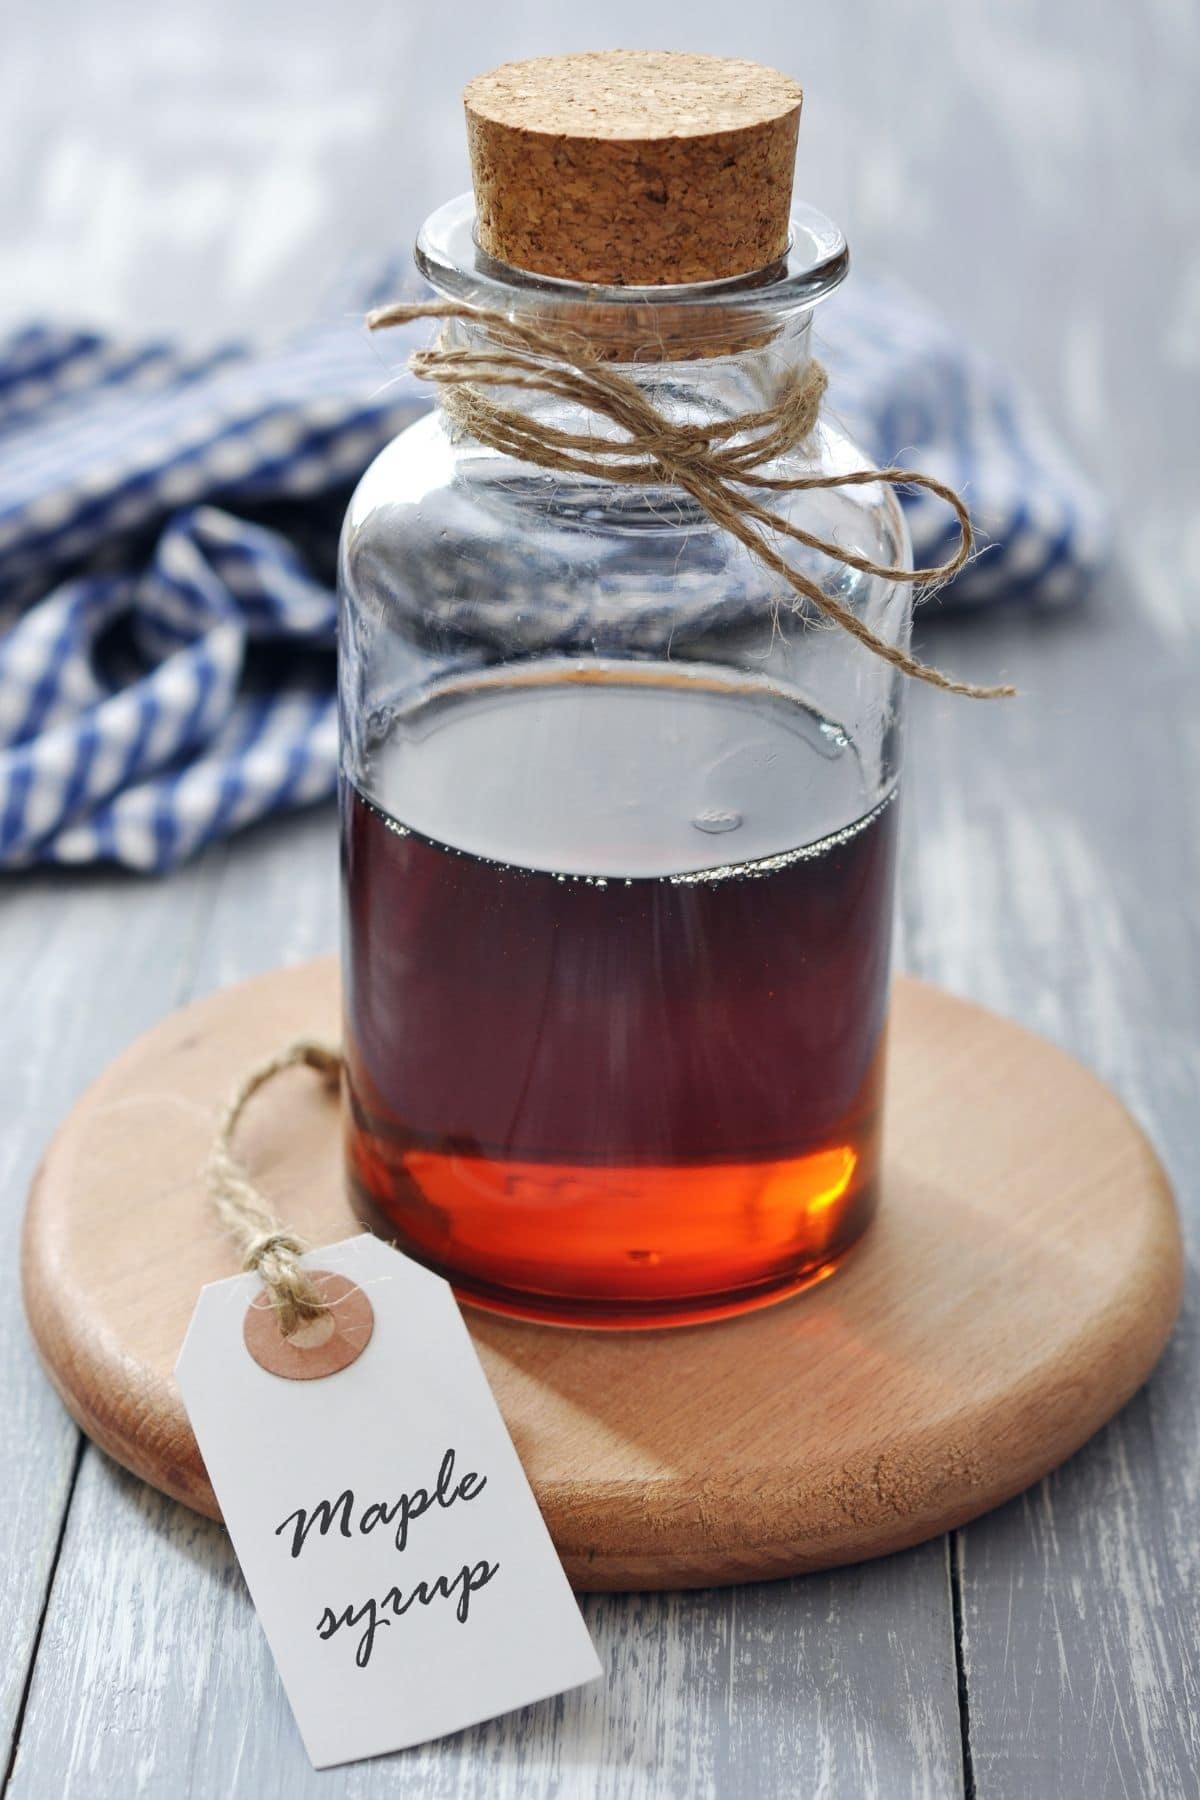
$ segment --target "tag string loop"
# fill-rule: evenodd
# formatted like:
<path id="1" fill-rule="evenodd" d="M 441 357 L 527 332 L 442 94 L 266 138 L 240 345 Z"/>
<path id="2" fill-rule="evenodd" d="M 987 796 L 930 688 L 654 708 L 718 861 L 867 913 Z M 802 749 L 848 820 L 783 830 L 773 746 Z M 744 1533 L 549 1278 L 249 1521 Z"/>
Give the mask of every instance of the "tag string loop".
<path id="1" fill-rule="evenodd" d="M 206 1186 L 216 1214 L 242 1254 L 242 1270 L 259 1274 L 285 1339 L 327 1312 L 316 1285 L 299 1260 L 310 1246 L 274 1214 L 234 1149 L 235 1134 L 247 1106 L 260 1089 L 289 1068 L 306 1067 L 317 1073 L 330 1086 L 337 1087 L 343 1062 L 337 1048 L 317 1041 L 297 1040 L 250 1071 L 231 1096 L 221 1116 L 205 1170 Z"/>

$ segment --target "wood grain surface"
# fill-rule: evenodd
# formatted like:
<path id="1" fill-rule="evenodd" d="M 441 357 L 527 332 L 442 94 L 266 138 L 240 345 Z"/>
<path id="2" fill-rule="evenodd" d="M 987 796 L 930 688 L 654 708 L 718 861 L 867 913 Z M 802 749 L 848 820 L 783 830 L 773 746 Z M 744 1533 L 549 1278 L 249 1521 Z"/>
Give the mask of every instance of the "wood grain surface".
<path id="1" fill-rule="evenodd" d="M 1200 950 L 1194 898 L 1200 891 L 1200 553 L 1193 488 L 1200 452 L 1200 129 L 1197 9 L 1167 0 L 1063 0 L 1057 7 L 984 0 L 731 10 L 713 0 L 608 0 L 584 19 L 544 0 L 461 1 L 454 18 L 362 0 L 243 0 L 151 8 L 145 0 L 15 0 L 5 17 L 0 96 L 9 152 L 0 166 L 0 324 L 48 318 L 202 343 L 347 312 L 364 271 L 408 241 L 429 205 L 469 184 L 457 93 L 468 76 L 510 58 L 603 45 L 676 46 L 755 58 L 795 74 L 807 94 L 796 189 L 844 225 L 859 270 L 904 279 L 1025 379 L 1116 504 L 1117 542 L 1105 585 L 1084 611 L 1047 620 L 1013 608 L 969 622 L 925 611 L 918 648 L 975 680 L 1014 679 L 1022 700 L 995 711 L 913 693 L 906 782 L 900 951 L 904 965 L 1054 1038 L 1111 1082 L 1149 1132 L 1173 1177 L 1192 1265 L 1200 1216 Z M 9 1650 L 0 1669 L 0 1727 L 11 1758 L 6 1792 L 23 1800 L 336 1796 L 341 1800 L 654 1800 L 980 1796 L 980 1800 L 1194 1798 L 1200 1741 L 1200 1340 L 1193 1295 L 1147 1388 L 1089 1445 L 1035 1490 L 935 1544 L 846 1570 L 742 1588 L 587 1600 L 608 1678 L 599 1686 L 407 1755 L 317 1777 L 306 1764 L 222 1530 L 150 1491 L 82 1442 L 39 1369 L 19 1306 L 16 1250 L 23 1196 L 47 1141 L 74 1098 L 147 1024 L 218 984 L 330 949 L 335 937 L 332 821 L 325 810 L 217 848 L 165 884 L 107 874 L 25 875 L 0 885 L 0 1284 L 1 1586 Z"/>
<path id="2" fill-rule="evenodd" d="M 897 982 L 891 1019 L 882 1215 L 835 1276 L 798 1299 L 722 1325 L 631 1334 L 553 1330 L 468 1309 L 466 1316 L 487 1375 L 570 1578 L 581 1589 L 691 1587 L 801 1572 L 891 1552 L 963 1523 L 1057 1466 L 1126 1401 L 1157 1360 L 1177 1312 L 1183 1267 L 1174 1204 L 1153 1151 L 1119 1102 L 1071 1058 L 998 1017 L 919 982 Z M 29 1199 L 23 1251 L 24 1303 L 44 1364 L 70 1411 L 100 1446 L 163 1491 L 213 1517 L 218 1510 L 172 1375 L 200 1286 L 235 1271 L 201 1175 L 224 1102 L 248 1070 L 299 1037 L 335 1038 L 340 1004 L 333 958 L 235 985 L 172 1015 L 136 1042 L 80 1099 L 53 1139 Z M 339 1108 L 324 1084 L 294 1068 L 256 1096 L 238 1146 L 275 1213 L 317 1248 L 357 1229 L 345 1197 Z"/>

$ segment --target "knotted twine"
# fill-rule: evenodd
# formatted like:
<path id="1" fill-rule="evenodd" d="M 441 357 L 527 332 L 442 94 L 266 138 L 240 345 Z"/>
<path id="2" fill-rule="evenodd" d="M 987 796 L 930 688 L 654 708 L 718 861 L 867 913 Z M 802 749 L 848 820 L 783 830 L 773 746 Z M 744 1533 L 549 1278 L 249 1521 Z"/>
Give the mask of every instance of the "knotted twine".
<path id="1" fill-rule="evenodd" d="M 967 508 L 955 490 L 924 473 L 892 467 L 837 474 L 767 475 L 773 461 L 804 445 L 816 427 L 828 380 L 822 365 L 813 359 L 785 380 L 775 405 L 706 424 L 679 423 L 664 417 L 638 385 L 580 333 L 547 329 L 496 311 L 444 301 L 387 304 L 367 315 L 372 331 L 426 319 L 468 323 L 488 334 L 472 345 L 452 344 L 444 336 L 409 359 L 413 374 L 438 386 L 444 409 L 457 427 L 481 444 L 533 465 L 627 485 L 673 485 L 688 494 L 712 520 L 792 589 L 820 613 L 898 671 L 948 692 L 975 698 L 1010 697 L 1016 690 L 1009 685 L 981 686 L 954 679 L 878 636 L 853 612 L 787 560 L 772 540 L 777 533 L 848 568 L 887 580 L 936 588 L 963 567 L 973 551 L 973 532 Z M 761 501 L 757 495 L 874 485 L 928 490 L 953 509 L 959 530 L 955 550 L 943 563 L 913 570 L 882 564 L 804 530 Z M 486 390 L 504 388 L 546 394 L 611 422 L 625 435 L 617 438 L 567 430 L 492 397 Z"/>
<path id="2" fill-rule="evenodd" d="M 312 1278 L 298 1260 L 310 1246 L 274 1215 L 235 1153 L 232 1141 L 249 1100 L 265 1085 L 288 1068 L 303 1066 L 313 1070 L 332 1086 L 340 1079 L 341 1057 L 337 1049 L 318 1042 L 303 1040 L 294 1042 L 247 1074 L 231 1097 L 221 1117 L 205 1171 L 206 1184 L 217 1215 L 242 1252 L 242 1270 L 259 1274 L 275 1313 L 282 1336 L 287 1340 L 302 1326 L 324 1316 L 327 1309 Z"/>

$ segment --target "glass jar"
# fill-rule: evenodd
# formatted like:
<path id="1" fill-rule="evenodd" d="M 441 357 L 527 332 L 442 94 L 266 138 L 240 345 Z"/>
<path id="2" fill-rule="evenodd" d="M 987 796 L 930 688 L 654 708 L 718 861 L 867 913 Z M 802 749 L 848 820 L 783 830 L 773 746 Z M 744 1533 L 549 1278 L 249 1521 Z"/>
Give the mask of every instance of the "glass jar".
<path id="1" fill-rule="evenodd" d="M 362 478 L 347 515 L 340 564 L 345 1043 L 349 1180 L 360 1216 L 479 1305 L 540 1320 L 596 1326 L 656 1326 L 714 1318 L 771 1302 L 829 1273 L 869 1222 L 877 1202 L 903 678 L 798 597 L 682 492 L 525 465 L 469 439 L 436 410 L 391 442 Z M 417 263 L 438 293 L 471 306 L 587 332 L 671 419 L 708 423 L 767 406 L 809 354 L 813 310 L 846 275 L 842 235 L 814 211 L 797 212 L 786 257 L 751 276 L 687 287 L 601 289 L 519 273 L 479 250 L 469 195 L 435 213 L 418 238 Z M 887 567 L 909 567 L 906 529 L 891 490 L 882 484 L 763 495 L 793 525 Z M 781 539 L 795 564 L 890 643 L 907 646 L 910 589 Z M 763 474 L 849 473 L 869 465 L 826 412 L 807 444 Z M 576 433 L 612 429 L 560 400 L 507 388 L 500 396 Z M 477 343 L 485 328 L 466 322 L 447 329 Z"/>

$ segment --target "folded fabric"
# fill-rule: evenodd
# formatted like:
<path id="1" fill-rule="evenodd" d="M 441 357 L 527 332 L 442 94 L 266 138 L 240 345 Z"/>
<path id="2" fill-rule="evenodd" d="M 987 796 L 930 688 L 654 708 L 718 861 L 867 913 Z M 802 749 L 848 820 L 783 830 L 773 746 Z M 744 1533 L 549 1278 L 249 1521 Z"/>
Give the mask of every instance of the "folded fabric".
<path id="1" fill-rule="evenodd" d="M 395 372 L 407 345 L 394 333 L 382 348 L 350 319 L 316 329 L 272 354 L 233 348 L 195 359 L 162 344 L 129 349 L 88 334 L 33 327 L 0 344 L 0 867 L 110 860 L 138 870 L 168 870 L 207 843 L 266 815 L 327 797 L 336 783 L 334 570 L 338 529 L 349 490 L 373 454 L 430 401 L 409 375 Z M 959 606 L 1016 601 L 1058 606 L 1079 597 L 1106 551 L 1106 509 L 1020 391 L 907 293 L 858 279 L 819 321 L 833 409 L 875 458 L 921 468 L 963 491 L 986 549 L 941 597 Z M 949 541 L 945 508 L 918 493 L 904 496 L 919 560 L 936 562 Z"/>

